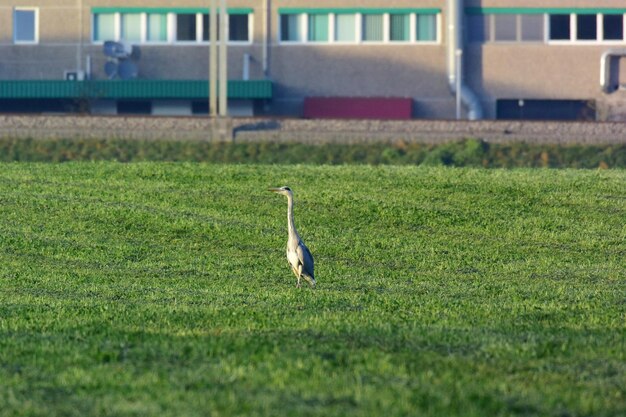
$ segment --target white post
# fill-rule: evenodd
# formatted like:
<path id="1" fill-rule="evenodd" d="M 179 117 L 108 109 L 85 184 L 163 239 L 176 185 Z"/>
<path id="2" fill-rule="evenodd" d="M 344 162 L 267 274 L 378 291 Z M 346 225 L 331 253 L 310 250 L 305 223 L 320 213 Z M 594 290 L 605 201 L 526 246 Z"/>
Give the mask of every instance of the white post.
<path id="1" fill-rule="evenodd" d="M 209 114 L 212 118 L 217 116 L 217 77 L 218 73 L 217 58 L 217 7 L 216 0 L 211 0 L 209 20 L 209 100 Z"/>
<path id="2" fill-rule="evenodd" d="M 249 74 L 250 58 L 250 54 L 248 53 L 244 53 L 243 58 L 243 77 L 242 77 L 245 81 L 249 80 Z"/>
<path id="3" fill-rule="evenodd" d="M 461 104 L 462 72 L 462 55 L 463 51 L 460 49 L 455 50 L 456 68 L 455 80 L 456 84 L 455 88 L 456 100 L 456 119 L 459 120 L 461 119 L 461 111 L 462 109 Z"/>
<path id="4" fill-rule="evenodd" d="M 220 0 L 220 40 L 219 75 L 219 115 L 223 117 L 227 117 L 227 99 L 228 95 L 227 86 L 228 82 L 227 63 L 227 46 L 229 34 L 229 23 L 226 0 Z"/>
<path id="5" fill-rule="evenodd" d="M 89 80 L 91 79 L 92 69 L 92 58 L 90 54 L 89 53 L 86 57 L 85 68 L 85 80 Z"/>

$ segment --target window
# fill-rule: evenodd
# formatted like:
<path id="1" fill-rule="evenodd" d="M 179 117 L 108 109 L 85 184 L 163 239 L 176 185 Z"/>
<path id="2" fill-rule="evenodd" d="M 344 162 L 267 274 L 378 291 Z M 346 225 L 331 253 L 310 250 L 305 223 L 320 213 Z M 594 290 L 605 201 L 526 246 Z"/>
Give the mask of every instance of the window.
<path id="1" fill-rule="evenodd" d="M 521 41 L 544 41 L 544 15 L 526 14 L 521 14 L 520 17 L 521 31 L 520 29 Z"/>
<path id="2" fill-rule="evenodd" d="M 335 41 L 342 42 L 356 42 L 356 15 L 352 14 L 335 14 Z"/>
<path id="3" fill-rule="evenodd" d="M 314 42 L 327 42 L 329 39 L 329 35 L 328 31 L 329 25 L 329 21 L 328 14 L 308 14 L 308 40 Z"/>
<path id="4" fill-rule="evenodd" d="M 469 42 L 538 42 L 565 41 L 575 44 L 583 44 L 591 42 L 616 41 L 626 42 L 626 13 L 621 13 L 624 9 L 605 9 L 607 14 L 599 13 L 592 13 L 590 8 L 582 8 L 552 14 L 542 13 L 540 9 L 519 14 L 511 12 L 501 11 L 484 14 L 479 11 L 471 10 L 466 17 L 466 36 Z"/>
<path id="5" fill-rule="evenodd" d="M 517 41 L 517 15 L 511 14 L 504 14 L 502 15 L 494 15 L 494 41 Z"/>
<path id="6" fill-rule="evenodd" d="M 577 37 L 576 35 L 577 40 L 597 40 L 597 18 L 595 14 L 580 14 L 576 16 L 577 22 Z"/>
<path id="7" fill-rule="evenodd" d="M 490 40 L 489 33 L 489 16 L 485 15 L 468 15 L 467 18 L 468 42 L 478 42 L 482 43 Z"/>
<path id="8" fill-rule="evenodd" d="M 121 39 L 127 41 L 137 42 L 141 41 L 142 34 L 141 21 L 141 14 L 137 13 L 131 14 L 121 14 Z"/>
<path id="9" fill-rule="evenodd" d="M 550 15 L 549 19 L 550 25 L 550 40 L 570 40 L 570 14 L 556 14 L 554 15 Z"/>
<path id="10" fill-rule="evenodd" d="M 249 23 L 248 14 L 234 14 L 229 16 L 229 40 L 239 42 L 248 41 L 250 40 L 249 33 Z"/>
<path id="11" fill-rule="evenodd" d="M 410 14 L 390 14 L 389 30 L 389 37 L 390 41 L 410 41 Z"/>
<path id="12" fill-rule="evenodd" d="M 209 15 L 205 13 L 180 13 L 167 11 L 152 13 L 148 12 L 144 13 L 139 12 L 127 13 L 93 13 L 93 42 L 101 42 L 112 40 L 122 40 L 137 43 L 148 43 L 191 42 L 196 43 L 209 40 Z M 235 42 L 250 42 L 249 14 L 245 13 L 228 14 L 229 22 L 229 40 Z M 218 17 L 218 40 L 219 38 L 219 15 Z"/>
<path id="13" fill-rule="evenodd" d="M 196 41 L 197 31 L 197 23 L 196 14 L 176 14 L 176 41 Z"/>
<path id="14" fill-rule="evenodd" d="M 366 14 L 362 16 L 362 40 L 369 42 L 382 41 L 384 40 L 383 33 L 383 14 Z"/>
<path id="15" fill-rule="evenodd" d="M 416 9 L 412 12 L 408 9 L 399 9 L 396 13 L 393 8 L 386 12 L 376 9 L 351 10 L 347 9 L 326 10 L 314 9 L 297 13 L 293 10 L 280 12 L 279 22 L 280 42 L 323 43 L 396 43 L 437 42 L 439 35 L 438 27 L 439 17 L 437 13 L 426 9 Z"/>
<path id="16" fill-rule="evenodd" d="M 167 42 L 167 14 L 147 14 L 147 34 L 146 39 L 150 42 Z"/>
<path id="17" fill-rule="evenodd" d="M 93 37 L 94 41 L 102 42 L 117 39 L 115 26 L 116 15 L 113 13 L 94 14 L 94 35 Z"/>
<path id="18" fill-rule="evenodd" d="M 544 42 L 545 14 L 487 14 L 485 15 L 471 15 L 467 16 L 468 38 L 469 42 Z"/>
<path id="19" fill-rule="evenodd" d="M 13 37 L 15 43 L 38 43 L 38 13 L 37 9 L 17 8 L 14 11 L 14 30 Z"/>
<path id="20" fill-rule="evenodd" d="M 236 14 L 228 16 L 229 22 L 229 41 L 236 42 L 245 42 L 249 41 L 249 20 L 247 14 Z M 203 41 L 210 41 L 210 18 L 209 14 L 202 14 L 202 30 L 203 34 L 202 37 Z M 220 40 L 220 14 L 217 17 L 217 39 Z"/>
<path id="21" fill-rule="evenodd" d="M 416 35 L 417 41 L 437 41 L 437 15 L 426 15 L 418 14 L 416 17 Z"/>
<path id="22" fill-rule="evenodd" d="M 280 22 L 281 36 L 281 41 L 301 42 L 303 40 L 302 31 L 302 25 L 301 23 L 303 15 L 299 14 L 282 14 Z"/>
<path id="23" fill-rule="evenodd" d="M 624 36 L 624 32 L 623 27 L 624 20 L 623 15 L 603 15 L 603 40 L 623 40 Z"/>

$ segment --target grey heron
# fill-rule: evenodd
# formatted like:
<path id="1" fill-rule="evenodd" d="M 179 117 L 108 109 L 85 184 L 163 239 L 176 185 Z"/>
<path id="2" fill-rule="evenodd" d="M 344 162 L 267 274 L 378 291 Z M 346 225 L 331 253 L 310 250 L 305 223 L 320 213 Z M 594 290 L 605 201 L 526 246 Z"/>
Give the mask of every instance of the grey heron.
<path id="1" fill-rule="evenodd" d="M 297 278 L 297 287 L 301 287 L 301 279 L 303 278 L 314 288 L 316 284 L 314 276 L 314 262 L 313 257 L 309 250 L 300 237 L 295 227 L 293 211 L 293 194 L 291 189 L 286 186 L 278 188 L 269 188 L 269 191 L 284 195 L 288 198 L 288 239 L 286 252 L 288 261 L 293 271 Z"/>

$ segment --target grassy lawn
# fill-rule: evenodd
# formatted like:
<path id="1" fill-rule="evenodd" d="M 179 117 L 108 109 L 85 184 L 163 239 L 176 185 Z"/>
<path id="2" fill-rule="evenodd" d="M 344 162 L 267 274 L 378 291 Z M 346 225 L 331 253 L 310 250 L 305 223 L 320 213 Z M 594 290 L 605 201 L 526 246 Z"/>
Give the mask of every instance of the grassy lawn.
<path id="1" fill-rule="evenodd" d="M 513 170 L 348 166 L 252 166 L 169 163 L 88 163 L 42 164 L 1 164 L 0 170 L 0 416 L 192 416 L 556 416 L 625 416 L 626 408 L 626 170 Z M 268 186 L 290 185 L 294 190 L 296 226 L 315 257 L 318 287 L 297 289 L 285 257 L 286 198 L 265 191 Z"/>

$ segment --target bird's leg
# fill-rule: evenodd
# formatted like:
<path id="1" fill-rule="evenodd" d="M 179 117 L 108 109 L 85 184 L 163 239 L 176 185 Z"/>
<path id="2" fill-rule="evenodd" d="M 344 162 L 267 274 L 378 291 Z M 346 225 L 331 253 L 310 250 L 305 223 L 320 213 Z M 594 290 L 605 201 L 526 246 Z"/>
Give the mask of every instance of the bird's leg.
<path id="1" fill-rule="evenodd" d="M 301 288 L 301 277 L 299 276 L 298 275 L 297 280 L 296 288 Z"/>
<path id="2" fill-rule="evenodd" d="M 301 282 L 303 265 L 301 264 L 299 264 L 296 273 L 297 271 L 297 287 L 300 288 L 301 286 Z"/>

